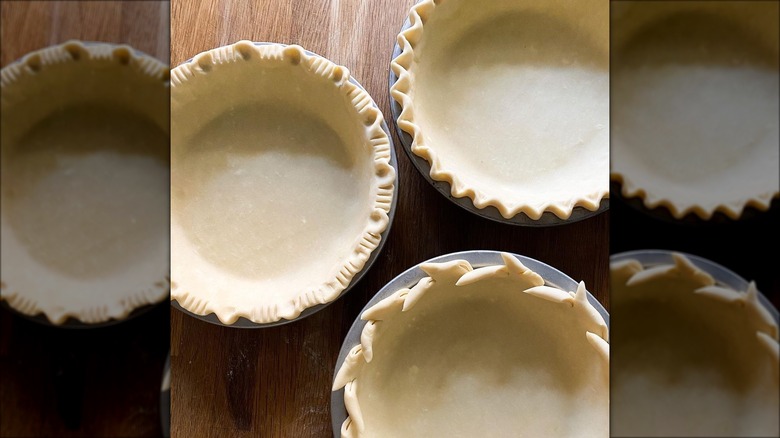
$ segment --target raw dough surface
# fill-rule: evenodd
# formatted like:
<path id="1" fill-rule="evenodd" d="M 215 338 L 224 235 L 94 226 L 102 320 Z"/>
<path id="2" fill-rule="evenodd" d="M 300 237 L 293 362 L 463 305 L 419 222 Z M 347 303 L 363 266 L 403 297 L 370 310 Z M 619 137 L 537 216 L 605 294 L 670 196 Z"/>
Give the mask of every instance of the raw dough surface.
<path id="1" fill-rule="evenodd" d="M 566 219 L 575 205 L 596 209 L 602 197 L 607 195 L 609 148 L 608 2 L 594 1 L 563 5 L 558 2 L 492 2 L 487 5 L 454 0 L 446 0 L 427 10 L 424 2 L 412 11 L 411 17 L 421 11 L 423 25 L 406 33 L 413 46 L 413 62 L 407 66 L 409 58 L 396 58 L 396 66 L 406 68 L 411 82 L 400 81 L 394 85 L 394 98 L 411 109 L 401 116 L 401 128 L 416 135 L 412 151 L 433 163 L 431 177 L 450 182 L 454 196 L 469 196 L 479 208 L 494 204 L 506 218 L 522 212 L 536 219 L 547 209 Z"/>
<path id="2" fill-rule="evenodd" d="M 615 45 L 613 85 L 613 173 L 624 182 L 623 193 L 635 197 L 640 189 L 646 192 L 645 204 L 651 207 L 664 204 L 679 218 L 692 211 L 705 219 L 718 209 L 737 219 L 747 203 L 765 209 L 780 186 L 778 145 L 780 141 L 780 74 L 778 70 L 778 6 L 776 2 L 680 2 L 676 8 L 662 3 L 649 3 L 629 9 L 619 20 Z"/>
<path id="3" fill-rule="evenodd" d="M 43 313 L 52 323 L 61 324 L 70 316 L 88 324 L 122 318 L 136 308 L 162 300 L 168 294 L 169 222 L 169 134 L 167 67 L 124 46 L 71 42 L 34 52 L 3 69 L 2 174 L 2 296 L 13 308 L 29 315 Z"/>
<path id="4" fill-rule="evenodd" d="M 777 325 L 756 298 L 755 289 L 746 293 L 714 287 L 714 279 L 696 269 L 685 256 L 678 256 L 676 264 L 643 269 L 635 260 L 612 266 L 613 349 L 612 356 L 612 433 L 617 436 L 775 436 L 778 432 L 778 392 Z"/>
<path id="5" fill-rule="evenodd" d="M 282 280 L 276 284 L 269 284 L 269 289 L 280 289 L 280 295 L 317 286 L 310 282 L 334 275 L 333 266 L 347 256 L 362 232 L 371 207 L 370 185 L 356 183 L 369 180 L 366 170 L 370 165 L 368 153 L 356 153 L 347 146 L 337 132 L 325 124 L 318 116 L 290 108 L 274 106 L 238 106 L 203 126 L 187 146 L 188 151 L 177 164 L 174 178 L 180 187 L 175 190 L 176 215 L 189 240 L 195 243 L 198 253 L 220 269 L 249 280 L 265 281 Z"/>
<path id="6" fill-rule="evenodd" d="M 376 248 L 387 225 L 394 184 L 394 170 L 389 164 L 391 143 L 381 126 L 382 116 L 366 92 L 350 82 L 347 70 L 296 46 L 263 45 L 242 42 L 203 53 L 174 70 L 171 220 L 173 298 L 189 311 L 202 315 L 213 313 L 227 325 L 242 317 L 259 324 L 297 317 L 304 309 L 336 299 Z"/>
<path id="7" fill-rule="evenodd" d="M 362 318 L 369 321 L 360 340 L 337 375 L 334 390 L 346 384 L 345 397 L 349 415 L 341 436 L 391 437 L 396 436 L 440 436 L 444 437 L 509 436 L 608 436 L 608 347 L 605 341 L 607 325 L 586 299 L 583 284 L 576 294 L 542 286 L 545 291 L 552 290 L 555 298 L 534 296 L 533 291 L 544 283 L 541 277 L 523 267 L 512 255 L 504 254 L 507 266 L 489 266 L 473 270 L 465 260 L 422 266 L 429 275 L 410 290 L 402 290 L 366 311 Z M 602 350 L 592 344 L 591 336 L 598 338 Z M 469 274 L 474 282 L 465 281 Z"/>
<path id="8" fill-rule="evenodd" d="M 110 276 L 139 267 L 152 254 L 166 252 L 169 173 L 168 168 L 168 134 L 146 118 L 129 112 L 98 106 L 67 108 L 51 115 L 32 128 L 16 146 L 16 151 L 7 156 L 6 178 L 3 190 L 6 217 L 16 236 L 37 262 L 63 275 L 85 280 Z M 157 261 L 165 260 L 163 254 Z"/>

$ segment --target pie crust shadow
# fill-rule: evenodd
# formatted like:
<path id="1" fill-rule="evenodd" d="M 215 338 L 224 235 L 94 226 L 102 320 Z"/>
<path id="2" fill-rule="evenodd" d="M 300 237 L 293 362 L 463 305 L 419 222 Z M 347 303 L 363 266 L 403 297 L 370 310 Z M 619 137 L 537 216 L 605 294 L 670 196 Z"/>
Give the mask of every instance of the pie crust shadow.
<path id="1" fill-rule="evenodd" d="M 611 402 L 612 408 L 612 433 L 619 436 L 777 436 L 780 395 L 777 316 L 762 301 L 754 283 L 750 283 L 741 291 L 718 281 L 685 254 L 673 254 L 669 263 L 646 265 L 629 255 L 611 264 L 612 343 L 615 347 L 612 356 Z"/>
<path id="2" fill-rule="evenodd" d="M 608 436 L 609 409 L 608 392 L 609 350 L 606 321 L 589 302 L 584 284 L 580 283 L 576 292 L 567 292 L 548 283 L 511 254 L 501 253 L 501 263 L 474 268 L 467 260 L 425 263 L 418 266 L 427 275 L 409 288 L 400 289 L 365 310 L 360 317 L 365 324 L 352 327 L 360 332 L 360 342 L 350 349 L 334 377 L 333 392 L 343 389 L 343 400 L 348 416 L 341 426 L 341 437 L 427 436 L 567 436 L 578 433 L 589 436 Z"/>
<path id="3" fill-rule="evenodd" d="M 71 41 L 31 53 L 2 69 L 2 227 L 2 298 L 10 307 L 26 315 L 43 315 L 52 324 L 63 324 L 70 318 L 89 325 L 124 319 L 132 310 L 164 300 L 169 291 L 168 275 L 169 135 L 169 69 L 160 62 L 125 45 Z"/>
<path id="4" fill-rule="evenodd" d="M 412 138 L 411 152 L 429 162 L 431 179 L 449 183 L 454 198 L 468 198 L 478 210 L 493 205 L 506 220 L 522 213 L 536 221 L 547 211 L 567 220 L 576 206 L 595 211 L 609 192 L 609 74 L 608 1 L 586 1 L 564 7 L 556 2 L 526 1 L 499 1 L 482 4 L 460 0 L 423 0 L 410 9 L 408 26 L 397 37 L 402 52 L 391 61 L 391 69 L 398 79 L 391 87 L 391 96 L 402 108 L 397 121 L 398 127 Z"/>
<path id="5" fill-rule="evenodd" d="M 612 179 L 620 183 L 622 195 L 627 198 L 639 198 L 649 210 L 664 206 L 676 220 L 692 214 L 707 221 L 718 211 L 732 219 L 739 219 L 747 206 L 765 212 L 780 193 L 780 127 L 779 30 L 777 2 L 690 1 L 686 2 L 626 2 L 614 8 L 612 74 Z"/>
<path id="6" fill-rule="evenodd" d="M 242 317 L 257 325 L 295 319 L 306 309 L 335 300 L 364 267 L 389 224 L 389 214 L 394 194 L 395 172 L 391 164 L 390 139 L 382 128 L 383 116 L 366 91 L 350 79 L 349 70 L 295 46 L 241 42 L 202 53 L 172 71 L 172 189 L 171 212 L 172 266 L 172 299 L 188 311 L 200 316 L 214 313 L 222 324 L 232 324 Z"/>

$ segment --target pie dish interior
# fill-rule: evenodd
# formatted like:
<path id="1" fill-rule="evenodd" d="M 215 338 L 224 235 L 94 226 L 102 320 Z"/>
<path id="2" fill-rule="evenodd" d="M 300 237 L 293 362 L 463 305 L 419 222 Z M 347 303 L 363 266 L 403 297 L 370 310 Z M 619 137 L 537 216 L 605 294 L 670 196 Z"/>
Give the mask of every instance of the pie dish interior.
<path id="1" fill-rule="evenodd" d="M 672 264 L 644 267 L 636 259 L 617 262 L 611 265 L 612 337 L 613 350 L 612 359 L 612 434 L 618 436 L 777 436 L 780 386 L 778 382 L 778 327 L 776 321 L 758 299 L 758 294 L 752 282 L 746 291 L 736 291 L 720 284 L 682 255 L 676 254 Z"/>
<path id="2" fill-rule="evenodd" d="M 168 294 L 169 114 L 169 78 L 167 66 L 126 46 L 72 41 L 28 54 L 2 70 L 2 297 L 12 308 L 29 315 L 43 314 L 56 325 L 72 317 L 87 324 L 122 318 L 138 307 L 161 301 Z"/>
<path id="3" fill-rule="evenodd" d="M 640 197 L 648 208 L 665 207 L 678 219 L 690 213 L 707 220 L 717 211 L 737 220 L 748 205 L 765 211 L 780 189 L 779 167 L 780 115 L 778 6 L 777 2 L 713 1 L 627 2 L 615 6 L 613 33 L 612 119 L 612 178 L 622 183 L 622 195 L 629 197 Z"/>
<path id="4" fill-rule="evenodd" d="M 333 391 L 344 388 L 344 400 L 349 416 L 340 429 L 342 437 L 441 436 L 608 436 L 608 373 L 609 365 L 606 322 L 588 300 L 583 283 L 575 293 L 544 285 L 544 279 L 524 266 L 512 255 L 502 254 L 504 264 L 474 268 L 465 260 L 420 265 L 427 275 L 410 289 L 401 289 L 364 312 L 361 318 L 366 321 L 360 344 L 351 349 L 334 380 Z"/>
<path id="5" fill-rule="evenodd" d="M 226 325 L 242 317 L 258 324 L 296 318 L 307 308 L 337 299 L 377 246 L 388 221 L 396 173 L 390 165 L 390 141 L 382 127 L 382 115 L 367 93 L 351 81 L 347 69 L 295 46 L 257 45 L 245 41 L 200 54 L 172 71 L 172 192 L 171 211 L 172 269 L 172 298 L 188 311 L 201 315 L 213 313 Z"/>
<path id="6" fill-rule="evenodd" d="M 412 152 L 431 163 L 430 175 L 434 180 L 449 182 L 454 197 L 469 197 L 478 209 L 494 205 L 505 219 L 523 213 L 536 220 L 547 210 L 564 219 L 568 218 L 576 205 L 596 211 L 602 198 L 608 197 L 609 169 L 609 2 L 599 0 L 571 2 L 534 0 L 478 2 L 460 0 L 423 0 L 413 7 L 409 15 L 410 27 L 400 33 L 398 40 L 402 53 L 392 61 L 391 67 L 399 79 L 391 88 L 392 97 L 403 107 L 397 125 L 412 137 Z"/>

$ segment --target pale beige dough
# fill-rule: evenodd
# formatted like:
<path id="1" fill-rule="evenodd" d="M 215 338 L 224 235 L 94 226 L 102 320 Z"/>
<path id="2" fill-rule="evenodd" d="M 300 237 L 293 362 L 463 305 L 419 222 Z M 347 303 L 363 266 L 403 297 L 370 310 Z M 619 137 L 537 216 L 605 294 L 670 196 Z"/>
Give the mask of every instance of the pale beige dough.
<path id="1" fill-rule="evenodd" d="M 676 264 L 645 269 L 635 260 L 612 265 L 613 352 L 612 358 L 612 434 L 618 436 L 776 436 L 778 432 L 778 394 L 780 387 L 778 380 L 777 325 L 755 295 L 755 289 L 740 292 L 716 286 L 712 278 L 698 269 L 685 256 L 677 256 Z"/>
<path id="2" fill-rule="evenodd" d="M 345 386 L 345 402 L 350 416 L 342 426 L 342 437 L 440 436 L 455 437 L 488 436 L 571 436 L 608 437 L 609 391 L 607 329 L 603 319 L 587 301 L 582 283 L 576 294 L 543 285 L 543 279 L 520 264 L 512 255 L 504 254 L 505 264 L 474 269 L 465 260 L 422 266 L 429 275 L 411 289 L 401 290 L 366 311 L 361 318 L 368 321 L 359 345 L 354 348 L 336 376 L 334 390 Z"/>
<path id="3" fill-rule="evenodd" d="M 69 316 L 90 324 L 123 317 L 137 307 L 162 300 L 168 293 L 168 254 L 169 156 L 167 67 L 126 47 L 105 44 L 87 45 L 71 42 L 33 53 L 3 69 L 2 168 L 2 296 L 14 308 L 29 315 L 42 313 L 55 324 L 63 323 Z"/>
<path id="4" fill-rule="evenodd" d="M 393 193 L 394 172 L 389 163 L 390 140 L 380 126 L 382 117 L 366 93 L 350 82 L 347 70 L 297 48 L 278 45 L 258 46 L 244 42 L 207 52 L 174 70 L 171 213 L 173 298 L 189 311 L 199 314 L 215 313 L 222 322 L 232 323 L 242 316 L 254 322 L 272 322 L 294 318 L 307 308 L 334 300 L 363 266 L 388 222 L 388 214 Z"/>
<path id="5" fill-rule="evenodd" d="M 318 116 L 283 107 L 251 105 L 230 110 L 204 125 L 188 144 L 187 155 L 182 155 L 176 167 L 175 180 L 179 186 L 174 190 L 177 219 L 202 256 L 227 272 L 252 280 L 283 280 L 272 288 L 284 289 L 283 293 L 317 286 L 310 281 L 334 275 L 333 268 L 347 253 L 361 235 L 372 206 L 368 184 L 354 184 L 369 179 L 370 162 L 368 152 L 351 151 L 336 131 L 326 125 Z M 295 272 L 313 275 L 296 276 Z"/>
<path id="6" fill-rule="evenodd" d="M 716 210 L 738 219 L 747 204 L 765 210 L 780 188 L 780 163 L 778 148 L 780 141 L 780 96 L 778 64 L 778 2 L 733 2 L 656 2 L 620 5 L 616 8 L 612 88 L 613 124 L 612 172 L 615 179 L 623 181 L 623 194 L 642 197 L 649 208 L 664 204 L 677 218 L 692 212 L 707 220 Z"/>
<path id="7" fill-rule="evenodd" d="M 576 204 L 594 210 L 608 193 L 609 125 L 609 101 L 608 2 L 598 0 L 573 3 L 554 1 L 501 1 L 485 3 L 447 0 L 435 3 L 426 0 L 415 6 L 410 14 L 412 27 L 401 34 L 403 54 L 394 60 L 393 67 L 401 78 L 392 88 L 393 97 L 406 109 L 399 119 L 399 126 L 414 137 L 412 150 L 432 164 L 431 175 L 434 179 L 451 183 L 453 196 L 469 196 L 480 209 L 492 204 L 507 218 L 522 212 L 537 220 L 544 211 L 551 211 L 561 218 L 567 218 Z"/>

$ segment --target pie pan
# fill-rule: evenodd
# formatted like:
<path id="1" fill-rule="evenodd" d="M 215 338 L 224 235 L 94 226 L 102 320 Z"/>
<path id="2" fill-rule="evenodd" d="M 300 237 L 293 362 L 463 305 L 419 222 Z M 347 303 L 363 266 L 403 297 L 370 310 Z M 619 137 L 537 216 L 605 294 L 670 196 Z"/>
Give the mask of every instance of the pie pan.
<path id="1" fill-rule="evenodd" d="M 27 54 L 23 58 L 3 68 L 0 77 L 2 84 L 2 218 L 0 229 L 2 236 L 2 276 L 0 298 L 11 308 L 36 320 L 60 326 L 97 326 L 123 320 L 164 299 L 168 295 L 169 113 L 169 70 L 164 64 L 125 45 L 71 41 Z"/>
<path id="2" fill-rule="evenodd" d="M 778 382 L 778 312 L 764 296 L 757 291 L 755 284 L 712 262 L 692 255 L 655 250 L 645 250 L 618 254 L 611 257 L 611 302 L 614 315 L 620 315 L 613 320 L 612 395 L 612 433 L 617 436 L 777 436 L 780 386 Z"/>
<path id="3" fill-rule="evenodd" d="M 608 436 L 608 375 L 607 312 L 583 287 L 556 269 L 530 258 L 492 251 L 467 251 L 437 257 L 407 270 L 382 288 L 369 302 L 349 330 L 338 357 L 331 400 L 331 408 L 334 436 L 518 436 L 519 430 L 505 412 L 490 411 L 503 401 L 521 422 L 536 409 L 557 409 L 554 424 L 533 420 L 525 431 L 539 437 L 571 433 L 570 427 L 579 426 L 597 436 Z M 542 396 L 543 392 L 559 396 L 579 394 L 568 406 L 557 405 L 554 396 Z M 431 424 L 445 418 L 451 429 L 428 429 Z M 508 296 L 482 289 L 480 285 L 513 295 Z M 534 329 L 510 331 L 515 324 Z M 432 338 L 437 340 L 427 353 L 426 342 Z M 545 377 L 535 373 L 544 367 L 549 367 Z M 535 375 L 541 380 L 529 381 Z M 533 349 L 541 343 L 545 348 Z M 513 300 L 523 304 L 515 307 Z"/>
<path id="4" fill-rule="evenodd" d="M 681 1 L 677 2 L 624 2 L 614 5 L 612 35 L 612 140 L 612 179 L 621 184 L 621 194 L 627 198 L 638 198 L 648 210 L 665 208 L 676 221 L 688 215 L 709 221 L 717 211 L 732 220 L 740 219 L 747 206 L 764 212 L 780 192 L 780 159 L 777 145 L 780 141 L 779 31 L 777 2 L 727 1 Z"/>
<path id="5" fill-rule="evenodd" d="M 234 327 L 262 327 L 285 323 L 312 313 L 338 298 L 358 279 L 377 255 L 389 227 L 395 203 L 395 159 L 382 114 L 364 89 L 351 77 L 348 70 L 297 46 L 243 41 L 199 54 L 172 71 L 172 193 L 171 216 L 172 298 L 174 305 L 211 322 Z"/>
<path id="6" fill-rule="evenodd" d="M 461 0 L 421 1 L 412 8 L 399 36 L 391 63 L 390 84 L 391 106 L 400 138 L 416 167 L 439 191 L 459 205 L 486 218 L 519 225 L 552 225 L 576 221 L 607 209 L 609 169 L 608 58 L 608 4 L 604 2 L 580 2 L 574 7 L 557 2 L 526 1 L 516 2 L 502 1 L 479 5 Z"/>

